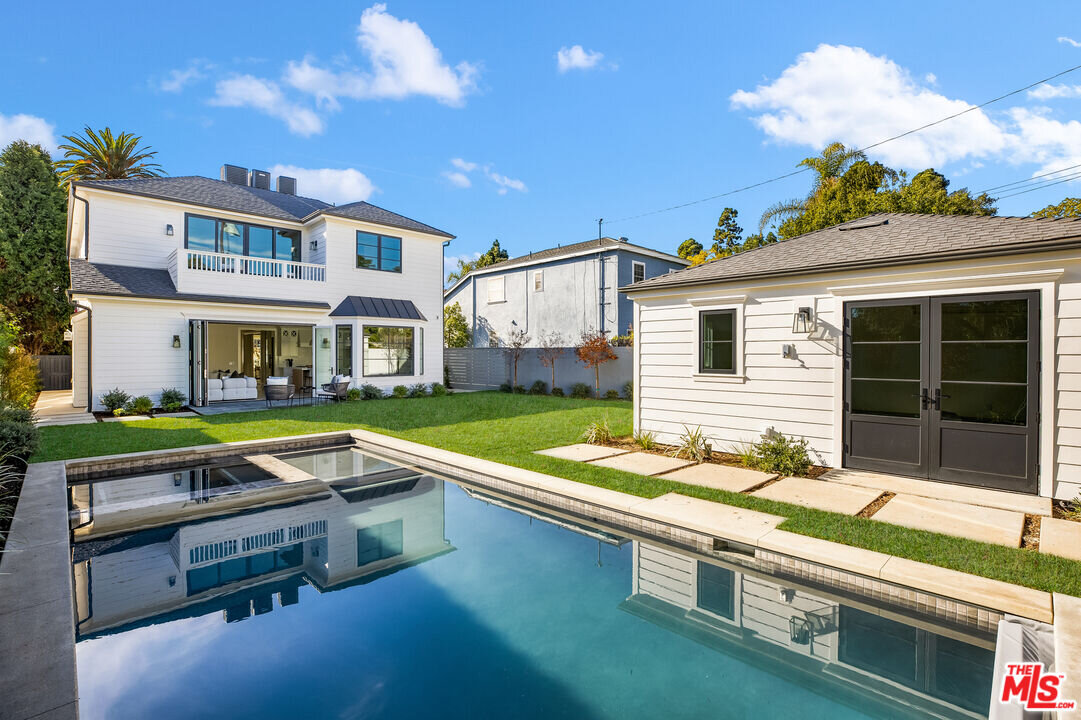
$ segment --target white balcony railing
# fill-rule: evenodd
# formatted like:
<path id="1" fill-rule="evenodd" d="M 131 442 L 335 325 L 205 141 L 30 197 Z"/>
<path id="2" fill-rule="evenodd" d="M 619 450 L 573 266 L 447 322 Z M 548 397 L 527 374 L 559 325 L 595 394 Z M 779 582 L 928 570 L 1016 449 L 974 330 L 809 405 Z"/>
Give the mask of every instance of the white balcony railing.
<path id="1" fill-rule="evenodd" d="M 326 282 L 326 269 L 325 265 L 244 256 L 186 249 L 179 252 L 185 260 L 182 266 L 188 270 L 212 273 L 291 279 L 306 281 Z"/>

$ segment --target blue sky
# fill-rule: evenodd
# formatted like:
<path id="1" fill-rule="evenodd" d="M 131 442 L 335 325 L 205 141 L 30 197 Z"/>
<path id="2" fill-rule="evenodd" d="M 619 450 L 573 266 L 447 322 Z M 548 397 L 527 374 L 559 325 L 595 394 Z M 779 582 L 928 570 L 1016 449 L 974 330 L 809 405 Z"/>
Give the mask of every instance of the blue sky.
<path id="1" fill-rule="evenodd" d="M 298 174 L 301 193 L 339 202 L 362 198 L 455 233 L 448 256 L 471 255 L 498 239 L 514 255 L 596 236 L 598 217 L 611 221 L 702 198 L 786 172 L 832 139 L 860 146 L 934 120 L 1081 63 L 1081 15 L 1073 2 L 1042 3 L 1022 12 L 1015 3 L 903 3 L 682 3 L 665 6 L 632 2 L 460 3 L 230 3 L 109 3 L 107 13 L 79 4 L 6 3 L 0 14 L 6 32 L 0 85 L 0 143 L 20 136 L 50 144 L 88 124 L 136 132 L 155 148 L 167 173 L 215 176 L 222 162 Z M 914 172 L 933 165 L 960 186 L 980 190 L 1081 163 L 1081 70 L 871 153 L 871 157 Z M 724 205 L 735 206 L 748 233 L 770 202 L 806 194 L 808 179 L 798 176 L 762 188 L 669 212 L 605 224 L 605 233 L 671 252 L 687 236 L 707 240 Z M 1079 191 L 1076 183 L 1063 183 L 1000 201 L 1000 214 L 1024 214 Z"/>

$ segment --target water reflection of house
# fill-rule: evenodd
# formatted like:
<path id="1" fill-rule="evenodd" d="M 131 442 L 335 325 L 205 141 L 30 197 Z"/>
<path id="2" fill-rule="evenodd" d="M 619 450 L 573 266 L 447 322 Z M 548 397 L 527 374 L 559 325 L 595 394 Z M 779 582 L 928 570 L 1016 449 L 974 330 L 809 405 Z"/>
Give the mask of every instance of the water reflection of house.
<path id="1" fill-rule="evenodd" d="M 907 707 L 914 717 L 986 717 L 990 697 L 994 655 L 992 639 L 970 637 L 942 628 L 920 627 L 868 606 L 857 608 L 784 581 L 694 559 L 661 547 L 635 542 L 632 594 L 620 607 L 661 626 L 771 672 L 783 672 L 790 680 L 866 711 L 872 716 L 896 715 L 900 707 Z M 881 713 L 874 712 L 881 701 Z"/>
<path id="2" fill-rule="evenodd" d="M 294 456 L 286 460 L 317 477 L 324 494 L 282 505 L 241 510 L 225 516 L 205 517 L 77 544 L 73 555 L 79 635 L 83 637 L 218 611 L 230 622 L 273 610 L 275 594 L 281 607 L 298 602 L 300 586 L 310 584 L 322 593 L 361 583 L 453 550 L 444 536 L 444 494 L 442 482 L 413 470 L 397 467 L 348 449 Z"/>

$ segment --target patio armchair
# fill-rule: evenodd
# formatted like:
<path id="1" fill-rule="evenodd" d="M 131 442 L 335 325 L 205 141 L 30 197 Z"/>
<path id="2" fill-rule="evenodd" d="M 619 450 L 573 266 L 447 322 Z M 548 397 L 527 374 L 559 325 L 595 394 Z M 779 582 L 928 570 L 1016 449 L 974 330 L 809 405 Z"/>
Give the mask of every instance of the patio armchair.
<path id="1" fill-rule="evenodd" d="M 271 407 L 274 400 L 288 400 L 291 407 L 295 392 L 295 386 L 288 383 L 288 379 L 284 377 L 268 377 L 264 389 L 264 394 L 267 407 Z"/>
<path id="2" fill-rule="evenodd" d="M 334 376 L 331 383 L 323 384 L 317 396 L 327 400 L 333 400 L 337 402 L 345 400 L 351 383 L 351 376 Z"/>

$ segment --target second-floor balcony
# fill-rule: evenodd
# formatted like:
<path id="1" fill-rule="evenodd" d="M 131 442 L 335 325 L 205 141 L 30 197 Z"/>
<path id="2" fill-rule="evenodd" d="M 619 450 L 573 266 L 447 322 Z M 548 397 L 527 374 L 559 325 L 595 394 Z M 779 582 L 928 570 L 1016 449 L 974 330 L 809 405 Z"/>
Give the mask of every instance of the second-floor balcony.
<path id="1" fill-rule="evenodd" d="M 195 275 L 211 278 L 217 276 L 264 278 L 269 282 L 316 282 L 321 283 L 326 281 L 326 265 L 268 258 L 264 258 L 191 249 L 178 249 L 171 255 L 169 268 L 174 284 L 180 287 L 180 276 L 191 277 Z"/>

